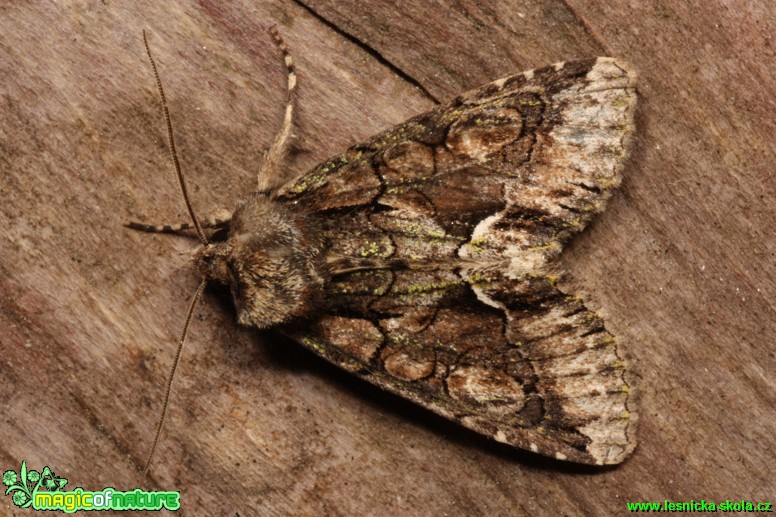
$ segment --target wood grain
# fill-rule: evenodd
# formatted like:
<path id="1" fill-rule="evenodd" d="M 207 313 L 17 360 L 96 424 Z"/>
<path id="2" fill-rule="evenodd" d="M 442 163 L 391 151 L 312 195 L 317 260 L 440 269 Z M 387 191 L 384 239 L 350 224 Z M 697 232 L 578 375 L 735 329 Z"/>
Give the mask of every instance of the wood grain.
<path id="1" fill-rule="evenodd" d="M 0 7 L 0 72 L 3 78 L 0 135 L 0 243 L 0 404 L 1 470 L 49 466 L 73 487 L 132 489 L 138 484 L 185 309 L 198 281 L 188 262 L 195 240 L 130 232 L 121 225 L 131 219 L 159 222 L 186 221 L 166 152 L 152 75 L 143 55 L 141 31 L 146 28 L 167 90 L 184 168 L 198 212 L 231 207 L 253 186 L 260 159 L 283 116 L 285 67 L 265 28 L 277 23 L 296 59 L 300 85 L 295 151 L 286 168 L 290 178 L 346 147 L 466 89 L 524 69 L 574 58 L 611 54 L 631 61 L 641 76 L 637 137 L 623 185 L 606 210 L 565 252 L 564 264 L 620 337 L 638 366 L 641 397 L 640 444 L 632 458 L 618 468 L 596 469 L 558 463 L 495 444 L 348 376 L 289 342 L 237 327 L 227 295 L 210 288 L 194 321 L 175 388 L 169 420 L 152 468 L 151 487 L 181 490 L 184 514 L 254 515 L 465 515 L 568 515 L 624 513 L 628 500 L 770 500 L 776 487 L 772 473 L 776 396 L 776 243 L 773 236 L 776 188 L 774 43 L 775 11 L 765 2 L 500 2 L 300 2 L 116 2 L 6 3 Z M 0 501 L 7 514 L 15 510 L 8 497 Z"/>

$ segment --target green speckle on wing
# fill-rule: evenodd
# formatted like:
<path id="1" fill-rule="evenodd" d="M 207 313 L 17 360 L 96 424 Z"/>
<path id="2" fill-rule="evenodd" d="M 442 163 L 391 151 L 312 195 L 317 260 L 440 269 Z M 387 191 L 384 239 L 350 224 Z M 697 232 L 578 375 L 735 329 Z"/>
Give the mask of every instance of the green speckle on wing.
<path id="1" fill-rule="evenodd" d="M 614 416 L 608 420 L 611 422 L 622 421 L 624 421 L 629 420 L 630 416 L 630 412 L 628 411 L 623 411 L 620 415 Z"/>
<path id="2" fill-rule="evenodd" d="M 532 246 L 526 248 L 527 251 L 560 251 L 561 247 L 559 243 L 555 241 L 551 241 L 546 243 Z"/>
<path id="3" fill-rule="evenodd" d="M 380 253 L 380 247 L 377 243 L 373 241 L 368 241 L 366 245 L 358 250 L 358 255 L 361 257 L 367 257 L 381 254 Z"/>
<path id="4" fill-rule="evenodd" d="M 471 250 L 472 253 L 481 253 L 486 247 L 490 246 L 490 242 L 487 237 L 479 237 L 474 239 L 465 245 Z"/>
<path id="5" fill-rule="evenodd" d="M 606 335 L 596 343 L 600 346 L 605 346 L 615 344 L 616 341 L 613 335 L 606 333 Z"/>
<path id="6" fill-rule="evenodd" d="M 604 189 L 614 187 L 616 182 L 613 178 L 609 178 L 599 177 L 600 178 L 596 178 L 596 182 Z"/>
<path id="7" fill-rule="evenodd" d="M 461 280 L 452 281 L 410 285 L 407 290 L 407 294 L 414 295 L 424 295 L 436 291 L 448 290 L 449 288 L 457 286 L 463 283 Z"/>
<path id="8" fill-rule="evenodd" d="M 325 179 L 324 175 L 316 172 L 311 174 L 307 176 L 302 177 L 293 187 L 292 192 L 299 194 L 311 190 L 315 186 L 317 186 L 323 183 Z"/>
<path id="9" fill-rule="evenodd" d="M 580 305 L 584 305 L 584 301 L 580 296 L 576 295 L 569 295 L 565 297 L 565 301 L 568 303 L 576 304 Z"/>
<path id="10" fill-rule="evenodd" d="M 433 239 L 446 239 L 448 236 L 444 230 L 440 229 L 432 229 L 425 232 L 425 236 L 430 238 Z"/>
<path id="11" fill-rule="evenodd" d="M 408 338 L 406 335 L 395 333 L 393 333 L 388 336 L 391 343 L 400 347 L 406 350 L 407 349 L 422 350 L 427 348 L 427 345 L 416 340 Z"/>
<path id="12" fill-rule="evenodd" d="M 324 350 L 323 344 L 313 339 L 308 336 L 303 336 L 300 340 L 303 345 L 307 347 L 315 350 L 321 352 Z"/>
<path id="13" fill-rule="evenodd" d="M 468 276 L 468 281 L 472 286 L 476 287 L 480 287 L 484 286 L 493 282 L 493 278 L 483 273 L 479 272 L 475 272 Z"/>
<path id="14" fill-rule="evenodd" d="M 333 290 L 335 294 L 351 294 L 354 292 L 348 284 L 341 283 L 337 283 L 335 284 L 334 285 Z"/>

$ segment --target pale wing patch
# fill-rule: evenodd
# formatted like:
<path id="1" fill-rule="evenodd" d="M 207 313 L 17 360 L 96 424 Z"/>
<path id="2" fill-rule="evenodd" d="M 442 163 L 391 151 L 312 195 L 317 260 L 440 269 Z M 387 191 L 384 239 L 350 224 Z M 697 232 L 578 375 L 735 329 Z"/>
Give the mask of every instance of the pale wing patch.
<path id="1" fill-rule="evenodd" d="M 450 151 L 459 158 L 468 158 L 478 162 L 487 162 L 494 150 L 499 150 L 519 137 L 523 124 L 521 114 L 514 109 L 508 108 L 491 108 L 477 111 L 476 113 L 462 117 L 451 125 L 445 144 Z"/>
<path id="2" fill-rule="evenodd" d="M 462 400 L 471 400 L 480 404 L 484 404 L 484 411 L 502 414 L 517 412 L 523 408 L 525 401 L 525 394 L 522 384 L 518 382 L 511 376 L 501 371 L 477 366 L 464 366 L 456 369 L 449 374 L 446 380 L 448 392 L 454 398 Z"/>
<path id="3" fill-rule="evenodd" d="M 619 175 L 627 145 L 627 140 L 632 132 L 636 97 L 635 88 L 635 75 L 623 64 L 609 58 L 599 58 L 586 77 L 587 83 L 564 90 L 552 98 L 553 102 L 563 106 L 562 121 L 549 134 L 554 139 L 549 164 L 566 169 L 577 169 L 594 179 L 606 181 L 602 185 L 607 188 L 619 184 Z"/>
<path id="4" fill-rule="evenodd" d="M 579 428 L 579 431 L 591 440 L 588 450 L 590 455 L 596 459 L 596 463 L 600 465 L 618 463 L 634 449 L 635 443 L 631 435 L 633 418 L 629 418 L 629 414 L 624 414 L 622 419 L 611 421 L 601 419 L 592 421 L 588 424 Z"/>
<path id="5" fill-rule="evenodd" d="M 552 358 L 540 363 L 535 363 L 537 370 L 543 378 L 551 378 L 568 376 L 585 375 L 596 373 L 611 368 L 615 365 L 620 362 L 613 347 L 608 348 L 588 350 L 578 353 L 560 357 Z"/>

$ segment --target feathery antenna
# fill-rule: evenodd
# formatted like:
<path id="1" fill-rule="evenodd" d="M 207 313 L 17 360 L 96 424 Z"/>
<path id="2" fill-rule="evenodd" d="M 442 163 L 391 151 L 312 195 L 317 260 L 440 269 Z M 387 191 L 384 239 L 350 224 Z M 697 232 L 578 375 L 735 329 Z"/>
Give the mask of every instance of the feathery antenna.
<path id="1" fill-rule="evenodd" d="M 184 326 L 182 330 L 172 368 L 168 377 L 162 409 L 162 412 L 158 423 L 154 440 L 144 468 L 140 486 L 143 486 L 152 459 L 160 437 L 168 408 L 175 373 L 179 364 L 185 339 L 194 311 L 195 307 L 201 296 L 207 284 L 207 280 L 203 279 L 200 283 L 195 293 L 188 310 Z"/>
<path id="2" fill-rule="evenodd" d="M 143 31 L 143 39 L 148 58 L 153 70 L 160 98 L 163 115 L 165 119 L 168 133 L 168 146 L 173 162 L 179 186 L 194 227 L 202 244 L 206 246 L 209 242 L 195 214 L 188 195 L 184 177 L 181 170 L 175 144 L 171 119 L 160 77 L 150 49 L 145 31 Z M 175 374 L 179 364 L 185 340 L 197 302 L 201 297 L 207 283 L 206 278 L 201 281 L 196 291 L 189 307 L 179 341 L 172 367 L 168 376 L 161 414 L 157 426 L 154 441 L 146 462 L 141 480 L 141 487 L 144 483 L 162 431 L 168 408 Z"/>
<path id="3" fill-rule="evenodd" d="M 184 177 L 182 173 L 179 160 L 176 149 L 171 119 L 161 80 L 147 40 L 146 32 L 143 29 L 143 39 L 148 58 L 154 73 L 161 104 L 163 115 L 166 122 L 168 137 L 168 145 L 175 169 L 177 180 L 193 225 L 198 235 L 200 241 L 203 245 L 208 244 L 208 240 L 201 226 L 196 217 L 189 198 Z"/>

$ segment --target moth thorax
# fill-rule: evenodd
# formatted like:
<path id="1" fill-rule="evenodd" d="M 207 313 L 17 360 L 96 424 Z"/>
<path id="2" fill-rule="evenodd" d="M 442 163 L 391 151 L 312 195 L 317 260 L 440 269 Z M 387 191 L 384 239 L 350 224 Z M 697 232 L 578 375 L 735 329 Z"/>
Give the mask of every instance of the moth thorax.
<path id="1" fill-rule="evenodd" d="M 255 194 L 242 202 L 230 220 L 228 239 L 224 242 L 212 243 L 202 247 L 195 253 L 195 261 L 201 274 L 210 280 L 229 285 L 237 311 L 239 323 L 260 328 L 267 328 L 287 322 L 295 318 L 308 316 L 315 308 L 321 296 L 326 277 L 321 251 L 322 243 L 319 231 L 304 213 L 289 208 L 263 194 Z"/>

